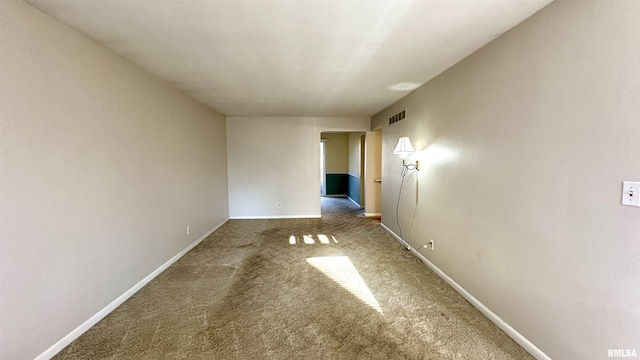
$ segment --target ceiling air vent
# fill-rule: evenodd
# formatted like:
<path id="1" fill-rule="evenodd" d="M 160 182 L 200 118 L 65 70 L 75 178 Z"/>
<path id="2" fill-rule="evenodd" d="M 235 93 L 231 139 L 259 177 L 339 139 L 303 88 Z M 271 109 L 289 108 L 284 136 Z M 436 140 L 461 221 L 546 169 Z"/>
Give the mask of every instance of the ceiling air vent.
<path id="1" fill-rule="evenodd" d="M 406 115 L 406 109 L 404 109 L 389 118 L 389 125 L 393 124 L 401 120 L 405 119 Z"/>

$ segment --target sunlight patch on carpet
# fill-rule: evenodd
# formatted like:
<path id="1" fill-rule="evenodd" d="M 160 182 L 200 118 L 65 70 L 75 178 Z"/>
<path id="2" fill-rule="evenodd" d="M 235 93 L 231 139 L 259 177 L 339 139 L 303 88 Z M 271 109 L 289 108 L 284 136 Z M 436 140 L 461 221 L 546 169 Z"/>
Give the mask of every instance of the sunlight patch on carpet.
<path id="1" fill-rule="evenodd" d="M 325 257 L 315 257 L 307 258 L 306 261 L 341 286 L 350 292 L 363 302 L 381 314 L 383 314 L 382 308 L 366 284 L 349 258 L 345 256 L 327 256 Z"/>
<path id="2" fill-rule="evenodd" d="M 289 244 L 293 245 L 298 244 L 305 244 L 310 245 L 315 244 L 318 242 L 321 244 L 325 244 L 338 243 L 337 239 L 333 235 L 329 236 L 324 234 L 319 234 L 315 235 L 309 234 L 300 236 L 292 235 L 289 236 Z"/>
<path id="3" fill-rule="evenodd" d="M 303 235 L 303 239 L 305 244 L 314 244 L 315 242 L 312 236 L 310 235 Z"/>

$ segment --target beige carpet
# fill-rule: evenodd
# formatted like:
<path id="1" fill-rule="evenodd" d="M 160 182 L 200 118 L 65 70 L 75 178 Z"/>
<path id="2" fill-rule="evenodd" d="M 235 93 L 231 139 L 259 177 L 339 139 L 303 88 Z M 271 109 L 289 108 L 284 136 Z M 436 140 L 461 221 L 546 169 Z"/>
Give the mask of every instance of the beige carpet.
<path id="1" fill-rule="evenodd" d="M 231 220 L 100 322 L 62 351 L 55 359 L 532 359 L 527 353 L 382 229 L 378 220 L 358 216 L 358 209 L 346 199 L 323 198 L 323 219 L 267 220 Z"/>

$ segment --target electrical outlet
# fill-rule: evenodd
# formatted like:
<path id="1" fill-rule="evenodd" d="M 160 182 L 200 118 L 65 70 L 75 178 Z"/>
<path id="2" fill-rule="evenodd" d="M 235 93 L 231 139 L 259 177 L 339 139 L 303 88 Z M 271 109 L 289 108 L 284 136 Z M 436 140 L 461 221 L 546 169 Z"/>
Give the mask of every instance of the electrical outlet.
<path id="1" fill-rule="evenodd" d="M 191 232 L 191 230 L 190 226 L 187 226 L 186 229 L 186 233 L 188 236 Z"/>
<path id="2" fill-rule="evenodd" d="M 282 202 L 278 202 L 277 205 L 278 208 L 282 208 Z"/>
<path id="3" fill-rule="evenodd" d="M 433 251 L 434 249 L 434 241 L 430 239 L 428 243 L 427 244 L 422 246 L 422 248 L 427 248 Z"/>

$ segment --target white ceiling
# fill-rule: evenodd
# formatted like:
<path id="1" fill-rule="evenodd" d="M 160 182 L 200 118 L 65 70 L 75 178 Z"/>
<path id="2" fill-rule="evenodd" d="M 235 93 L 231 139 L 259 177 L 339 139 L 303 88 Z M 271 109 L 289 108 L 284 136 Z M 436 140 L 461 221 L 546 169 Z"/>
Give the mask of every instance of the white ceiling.
<path id="1" fill-rule="evenodd" d="M 24 0 L 30 4 L 69 25 L 226 115 L 233 116 L 371 116 L 451 66 L 548 4 L 551 0 L 250 0 Z"/>

